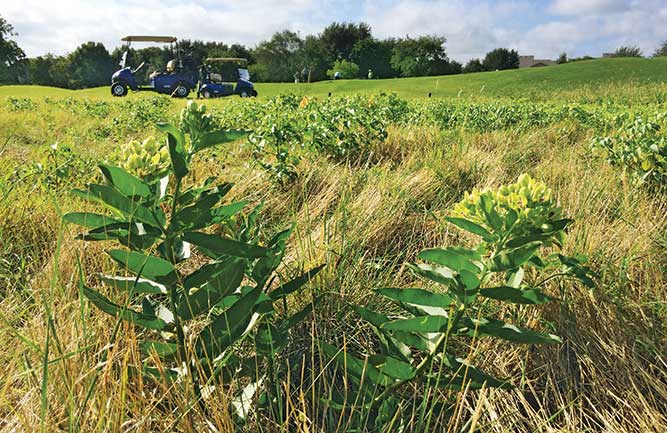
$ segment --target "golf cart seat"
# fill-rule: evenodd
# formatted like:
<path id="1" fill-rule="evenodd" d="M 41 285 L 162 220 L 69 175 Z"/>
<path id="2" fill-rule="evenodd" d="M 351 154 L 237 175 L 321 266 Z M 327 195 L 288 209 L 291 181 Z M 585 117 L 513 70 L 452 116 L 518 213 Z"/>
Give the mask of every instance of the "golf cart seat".
<path id="1" fill-rule="evenodd" d="M 210 73 L 210 80 L 213 82 L 220 83 L 224 80 L 222 80 L 222 75 L 220 74 L 214 73 Z"/>
<path id="2" fill-rule="evenodd" d="M 166 66 L 166 71 L 167 73 L 171 73 L 175 72 L 176 66 L 176 61 L 177 60 L 173 59 L 169 61 Z"/>

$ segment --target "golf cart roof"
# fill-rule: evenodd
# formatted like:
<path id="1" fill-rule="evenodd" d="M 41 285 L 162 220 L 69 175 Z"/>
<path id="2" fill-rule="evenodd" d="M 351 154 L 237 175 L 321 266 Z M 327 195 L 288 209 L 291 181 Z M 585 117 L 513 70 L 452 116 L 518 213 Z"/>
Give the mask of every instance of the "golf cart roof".
<path id="1" fill-rule="evenodd" d="M 130 42 L 154 42 L 171 43 L 176 42 L 177 38 L 172 36 L 126 36 L 121 39 L 121 41 Z"/>
<path id="2" fill-rule="evenodd" d="M 206 58 L 206 62 L 238 62 L 247 63 L 247 59 L 243 58 Z"/>

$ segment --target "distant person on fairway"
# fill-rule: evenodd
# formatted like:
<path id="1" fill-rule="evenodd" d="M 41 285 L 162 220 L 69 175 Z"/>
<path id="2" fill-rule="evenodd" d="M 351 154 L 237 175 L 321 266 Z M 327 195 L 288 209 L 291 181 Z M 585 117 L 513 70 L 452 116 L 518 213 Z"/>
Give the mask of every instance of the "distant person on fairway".
<path id="1" fill-rule="evenodd" d="M 372 80 L 374 76 L 372 69 L 369 68 L 367 76 L 369 80 Z"/>

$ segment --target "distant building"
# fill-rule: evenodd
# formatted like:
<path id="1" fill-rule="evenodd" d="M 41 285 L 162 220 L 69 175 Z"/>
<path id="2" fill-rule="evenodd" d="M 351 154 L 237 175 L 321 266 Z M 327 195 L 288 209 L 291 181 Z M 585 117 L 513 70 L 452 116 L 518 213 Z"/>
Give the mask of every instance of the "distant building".
<path id="1" fill-rule="evenodd" d="M 553 60 L 541 59 L 535 59 L 535 56 L 531 55 L 525 56 L 519 56 L 519 68 L 527 68 L 540 67 L 551 66 L 557 64 L 557 62 Z"/>
<path id="2" fill-rule="evenodd" d="M 603 58 L 611 58 L 615 57 L 615 53 L 603 53 Z"/>

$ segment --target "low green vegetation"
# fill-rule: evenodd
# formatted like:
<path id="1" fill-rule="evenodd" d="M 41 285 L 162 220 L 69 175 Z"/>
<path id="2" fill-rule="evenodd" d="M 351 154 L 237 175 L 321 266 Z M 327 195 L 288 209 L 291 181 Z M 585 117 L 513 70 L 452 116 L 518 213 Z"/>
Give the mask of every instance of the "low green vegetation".
<path id="1" fill-rule="evenodd" d="M 665 282 L 667 241 L 665 85 L 652 60 L 610 59 L 535 70 L 468 75 L 461 98 L 453 77 L 386 81 L 347 81 L 306 85 L 275 85 L 276 96 L 208 101 L 206 106 L 145 93 L 114 101 L 101 90 L 29 95 L 30 87 L 0 87 L 0 198 L 0 343 L 7 349 L 0 354 L 0 431 L 138 431 L 467 432 L 602 431 L 614 433 L 664 431 L 667 372 L 662 348 L 667 344 Z M 594 81 L 588 67 L 599 72 L 611 64 L 620 67 Z M 559 81 L 559 74 L 577 70 L 578 83 Z M 417 98 L 437 82 L 443 83 L 433 98 Z M 622 65 L 643 65 L 630 80 Z M 533 87 L 540 76 L 550 78 L 541 89 Z M 326 85 L 344 89 L 328 97 Z M 482 81 L 486 90 L 469 97 Z"/>

